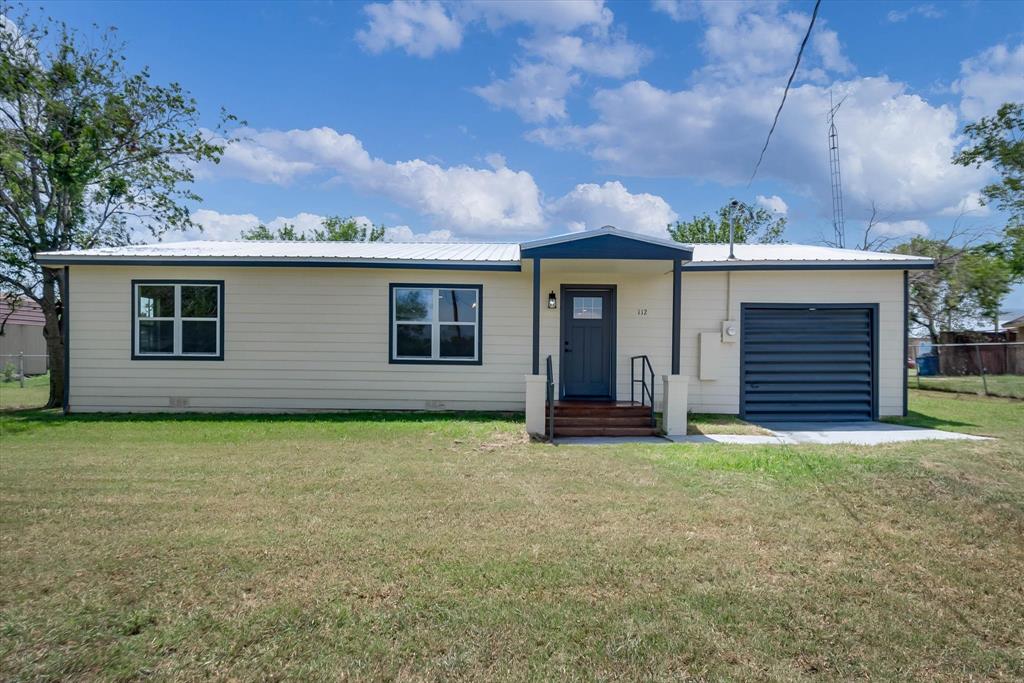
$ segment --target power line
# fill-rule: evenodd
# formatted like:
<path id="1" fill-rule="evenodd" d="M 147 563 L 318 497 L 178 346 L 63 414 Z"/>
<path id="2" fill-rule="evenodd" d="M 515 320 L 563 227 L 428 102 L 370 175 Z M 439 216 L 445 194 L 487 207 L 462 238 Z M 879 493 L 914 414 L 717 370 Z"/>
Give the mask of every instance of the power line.
<path id="1" fill-rule="evenodd" d="M 799 67 L 804 50 L 811 34 L 821 2 L 821 0 L 816 0 L 808 27 L 799 49 L 794 66 L 785 87 L 782 99 L 777 110 L 772 124 L 748 184 L 749 188 L 762 162 L 770 141 L 772 135 L 778 122 L 790 88 Z"/>

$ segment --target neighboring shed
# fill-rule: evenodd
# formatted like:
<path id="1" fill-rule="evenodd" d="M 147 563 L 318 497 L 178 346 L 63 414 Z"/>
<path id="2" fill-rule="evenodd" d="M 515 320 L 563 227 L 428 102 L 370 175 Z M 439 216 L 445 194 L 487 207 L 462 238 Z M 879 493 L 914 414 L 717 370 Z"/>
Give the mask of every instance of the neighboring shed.
<path id="1" fill-rule="evenodd" d="M 24 354 L 24 372 L 28 375 L 44 374 L 47 370 L 46 345 L 43 333 L 45 319 L 41 308 L 34 301 L 27 299 L 16 300 L 15 305 L 3 298 L 0 302 L 0 323 L 6 322 L 3 326 L 3 333 L 0 337 L 0 368 L 9 363 L 17 364 L 19 352 Z"/>

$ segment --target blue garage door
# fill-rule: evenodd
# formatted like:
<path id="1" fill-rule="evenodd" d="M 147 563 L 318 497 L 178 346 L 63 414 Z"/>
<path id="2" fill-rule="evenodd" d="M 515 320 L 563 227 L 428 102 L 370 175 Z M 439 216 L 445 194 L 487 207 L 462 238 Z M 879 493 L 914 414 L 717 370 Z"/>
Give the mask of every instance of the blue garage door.
<path id="1" fill-rule="evenodd" d="M 801 306 L 744 304 L 741 323 L 741 413 L 746 419 L 766 421 L 848 421 L 871 420 L 875 417 L 874 312 L 873 307 Z"/>

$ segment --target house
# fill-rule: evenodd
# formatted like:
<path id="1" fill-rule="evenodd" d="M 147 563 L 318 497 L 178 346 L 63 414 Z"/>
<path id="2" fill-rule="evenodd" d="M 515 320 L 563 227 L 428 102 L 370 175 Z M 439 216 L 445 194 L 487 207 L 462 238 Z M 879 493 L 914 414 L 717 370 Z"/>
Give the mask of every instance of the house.
<path id="1" fill-rule="evenodd" d="M 1024 342 L 1024 315 L 1006 321 L 1002 323 L 1002 327 L 1005 331 L 1007 337 L 1007 341 L 1014 342 Z"/>
<path id="2" fill-rule="evenodd" d="M 727 245 L 686 245 L 608 227 L 517 244 L 424 243 L 184 242 L 38 254 L 42 266 L 62 269 L 71 293 L 65 307 L 69 387 L 64 406 L 67 411 L 332 411 L 357 409 L 525 411 L 530 433 L 546 432 L 549 361 L 555 403 L 572 419 L 606 434 L 609 423 L 629 424 L 626 414 L 608 414 L 618 400 L 662 411 L 665 432 L 685 431 L 686 411 L 740 414 L 750 419 L 869 419 L 906 412 L 907 270 L 933 267 L 927 258 L 803 245 L 736 245 L 733 259 Z"/>
<path id="3" fill-rule="evenodd" d="M 29 299 L 21 298 L 13 303 L 5 299 L 0 299 L 0 323 L 3 323 L 3 333 L 0 337 L 0 369 L 9 363 L 17 367 L 20 353 L 24 355 L 22 359 L 24 375 L 44 374 L 47 370 L 47 349 L 43 331 L 45 320 L 42 310 L 37 303 Z"/>

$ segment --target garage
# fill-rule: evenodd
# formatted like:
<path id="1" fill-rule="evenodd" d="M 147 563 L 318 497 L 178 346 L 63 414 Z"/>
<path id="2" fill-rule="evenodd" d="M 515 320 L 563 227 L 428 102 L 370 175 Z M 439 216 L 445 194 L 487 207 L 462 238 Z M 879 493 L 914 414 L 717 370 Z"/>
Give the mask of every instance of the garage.
<path id="1" fill-rule="evenodd" d="M 819 304 L 743 304 L 741 316 L 741 416 L 752 421 L 865 421 L 877 418 L 877 396 L 876 305 Z"/>

